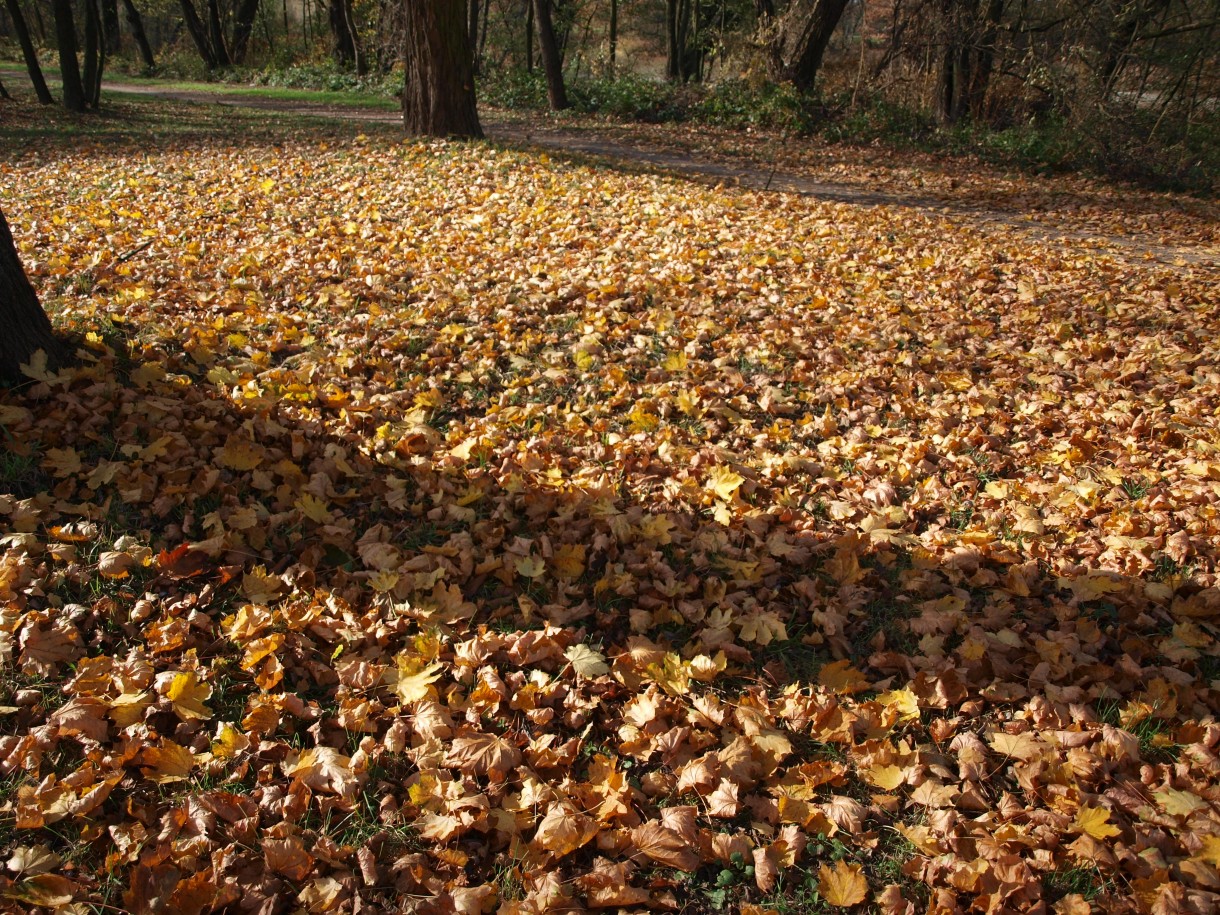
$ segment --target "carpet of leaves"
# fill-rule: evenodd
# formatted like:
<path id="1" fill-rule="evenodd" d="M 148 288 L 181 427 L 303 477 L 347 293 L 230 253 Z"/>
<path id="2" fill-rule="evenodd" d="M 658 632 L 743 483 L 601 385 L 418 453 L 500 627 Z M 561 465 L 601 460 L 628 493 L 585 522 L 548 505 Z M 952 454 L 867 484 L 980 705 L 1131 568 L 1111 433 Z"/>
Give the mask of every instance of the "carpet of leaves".
<path id="1" fill-rule="evenodd" d="M 583 166 L 484 145 L 418 144 L 318 133 L 270 143 L 221 138 L 13 150 L 0 156 L 0 197 L 46 307 L 79 344 L 80 364 L 58 373 L 34 359 L 28 386 L 0 393 L 0 779 L 0 898 L 13 910 L 173 912 L 566 912 L 601 909 L 773 912 L 1213 912 L 1220 904 L 1220 588 L 1220 342 L 1216 269 L 1145 266 L 900 209 L 832 205 Z"/>

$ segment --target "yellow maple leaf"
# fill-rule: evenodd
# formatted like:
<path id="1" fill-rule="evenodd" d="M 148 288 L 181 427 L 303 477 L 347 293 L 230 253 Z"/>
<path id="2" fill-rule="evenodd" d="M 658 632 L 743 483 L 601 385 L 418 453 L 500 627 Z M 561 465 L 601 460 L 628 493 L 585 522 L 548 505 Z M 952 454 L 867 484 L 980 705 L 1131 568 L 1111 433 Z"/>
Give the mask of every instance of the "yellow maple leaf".
<path id="1" fill-rule="evenodd" d="M 909 689 L 900 689 L 886 692 L 879 695 L 877 699 L 888 711 L 894 715 L 896 722 L 905 722 L 918 720 L 920 716 L 920 709 L 917 695 Z"/>
<path id="2" fill-rule="evenodd" d="M 1198 795 L 1190 792 L 1171 788 L 1153 792 L 1153 797 L 1157 800 L 1167 814 L 1174 816 L 1187 816 L 1208 806 Z"/>
<path id="3" fill-rule="evenodd" d="M 45 451 L 44 464 L 56 477 L 66 477 L 76 474 L 81 470 L 82 464 L 79 453 L 73 448 L 52 448 Z"/>
<path id="4" fill-rule="evenodd" d="M 197 763 L 196 757 L 186 748 L 168 739 L 163 739 L 161 746 L 148 746 L 141 753 L 142 772 L 149 779 L 159 784 L 181 781 L 185 780 Z"/>
<path id="5" fill-rule="evenodd" d="M 860 865 L 854 865 L 840 859 L 835 865 L 833 869 L 824 864 L 820 867 L 819 892 L 829 905 L 839 907 L 850 907 L 863 902 L 867 896 L 868 887 Z"/>
<path id="6" fill-rule="evenodd" d="M 666 371 L 673 372 L 677 372 L 686 369 L 688 362 L 687 354 L 683 351 L 677 351 L 667 355 L 663 362 L 663 367 Z"/>
<path id="7" fill-rule="evenodd" d="M 172 673 L 167 677 L 163 674 L 159 679 L 158 685 L 164 697 L 169 700 L 175 713 L 183 720 L 197 719 L 206 720 L 212 716 L 212 710 L 203 703 L 211 696 L 212 686 L 201 682 L 194 671 L 184 671 L 177 673 Z"/>
<path id="8" fill-rule="evenodd" d="M 242 590 L 245 595 L 253 604 L 269 604 L 277 599 L 283 586 L 283 580 L 277 575 L 267 572 L 265 566 L 259 565 L 246 572 L 243 577 Z"/>
<path id="9" fill-rule="evenodd" d="M 878 765 L 862 771 L 861 773 L 870 783 L 887 791 L 893 791 L 905 781 L 905 772 L 900 766 L 892 765 Z"/>
<path id="10" fill-rule="evenodd" d="M 541 576 L 545 573 L 545 562 L 542 558 L 532 555 L 519 558 L 515 563 L 515 567 L 518 573 L 527 578 L 537 578 Z"/>
<path id="11" fill-rule="evenodd" d="M 565 544 L 557 547 L 553 560 L 557 576 L 562 579 L 569 580 L 578 578 L 585 570 L 586 545 L 582 544 Z"/>
<path id="12" fill-rule="evenodd" d="M 295 507 L 307 518 L 319 524 L 327 522 L 330 518 L 330 510 L 326 502 L 310 493 L 304 491 L 295 503 Z"/>
<path id="13" fill-rule="evenodd" d="M 262 462 L 264 456 L 262 450 L 252 442 L 236 437 L 231 437 L 217 454 L 217 461 L 223 466 L 240 471 L 256 469 Z"/>
<path id="14" fill-rule="evenodd" d="M 1211 835 L 1202 837 L 1201 841 L 1202 845 L 1201 850 L 1193 857 L 1195 858 L 1211 865 L 1211 866 L 1220 868 L 1220 835 Z"/>
<path id="15" fill-rule="evenodd" d="M 431 684 L 438 680 L 443 667 L 442 663 L 434 663 L 421 668 L 417 658 L 400 655 L 397 659 L 397 679 L 394 688 L 401 701 L 405 704 L 410 704 L 428 697 L 432 693 Z"/>
<path id="16" fill-rule="evenodd" d="M 819 670 L 818 679 L 819 684 L 837 693 L 855 693 L 868 688 L 870 684 L 867 678 L 847 660 L 839 660 L 826 665 Z"/>
<path id="17" fill-rule="evenodd" d="M 709 472 L 706 486 L 719 498 L 726 501 L 731 501 L 737 489 L 745 482 L 745 478 L 726 466 L 717 465 Z"/>
<path id="18" fill-rule="evenodd" d="M 564 654 L 578 675 L 593 678 L 609 673 L 609 667 L 605 656 L 584 644 L 576 644 L 567 649 Z"/>
<path id="19" fill-rule="evenodd" d="M 1073 826 L 1077 830 L 1087 834 L 1098 840 L 1104 840 L 1120 834 L 1121 830 L 1109 821 L 1110 811 L 1104 808 L 1094 807 L 1086 805 L 1078 809 Z"/>

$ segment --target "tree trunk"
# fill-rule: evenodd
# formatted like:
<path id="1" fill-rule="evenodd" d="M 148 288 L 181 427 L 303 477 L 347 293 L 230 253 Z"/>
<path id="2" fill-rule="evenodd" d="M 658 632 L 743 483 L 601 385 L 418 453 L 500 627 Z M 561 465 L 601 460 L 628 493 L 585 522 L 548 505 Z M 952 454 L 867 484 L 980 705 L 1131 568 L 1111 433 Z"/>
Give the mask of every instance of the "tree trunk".
<path id="1" fill-rule="evenodd" d="M 87 105 L 95 110 L 100 107 L 100 95 L 101 81 L 104 68 L 104 53 L 101 17 L 97 0 L 84 0 L 86 13 L 85 23 L 84 64 L 82 83 Z"/>
<path id="2" fill-rule="evenodd" d="M 33 43 L 18 0 L 6 0 L 6 5 L 15 32 L 22 49 L 28 72 L 37 97 L 41 104 L 50 104 L 54 101 L 45 81 Z"/>
<path id="3" fill-rule="evenodd" d="M 229 67 L 232 63 L 225 40 L 219 0 L 208 0 L 208 38 L 215 60 L 220 67 Z"/>
<path id="4" fill-rule="evenodd" d="M 534 69 L 534 50 L 533 46 L 534 36 L 534 7 L 533 0 L 525 0 L 526 11 L 525 22 L 525 46 L 526 72 L 532 74 Z"/>
<path id="5" fill-rule="evenodd" d="M 234 64 L 239 65 L 243 63 L 248 49 L 249 43 L 258 15 L 261 0 L 242 0 L 235 11 L 232 40 L 230 46 L 230 56 Z"/>
<path id="6" fill-rule="evenodd" d="M 60 65 L 64 105 L 68 110 L 80 112 L 86 109 L 86 98 L 77 57 L 77 42 L 73 15 L 70 0 L 53 0 L 53 8 Z"/>
<path id="7" fill-rule="evenodd" d="M 358 43 L 354 27 L 351 0 L 328 0 L 328 19 L 333 42 L 333 52 L 336 63 L 343 67 L 354 67 L 358 72 L 362 71 Z"/>
<path id="8" fill-rule="evenodd" d="M 136 43 L 146 69 L 152 71 L 155 67 L 155 59 L 143 26 L 142 18 L 134 4 L 133 0 L 123 0 L 125 17 L 133 38 Z"/>
<path id="9" fill-rule="evenodd" d="M 613 75 L 616 65 L 618 34 L 618 0 L 610 0 L 608 47 L 609 65 L 610 71 Z"/>
<path id="10" fill-rule="evenodd" d="M 563 76 L 562 63 L 554 30 L 551 12 L 551 0 L 534 0 L 535 16 L 540 50 L 542 55 L 550 105 L 553 110 L 563 110 L 569 107 Z"/>
<path id="11" fill-rule="evenodd" d="M 41 349 L 48 355 L 48 367 L 57 367 L 65 362 L 65 353 L 62 345 L 55 337 L 49 320 L 39 303 L 35 292 L 24 273 L 4 214 L 0 210 L 0 378 L 12 382 L 22 381 L 21 363 L 28 363 L 35 352 Z"/>
<path id="12" fill-rule="evenodd" d="M 180 0 L 185 25 L 197 49 L 206 68 L 210 71 L 216 69 L 219 62 L 208 39 L 208 31 L 191 0 Z"/>
<path id="13" fill-rule="evenodd" d="M 121 34 L 117 0 L 101 0 L 101 9 L 102 29 L 104 37 L 104 52 L 106 56 L 112 56 L 118 54 L 121 49 Z"/>
<path id="14" fill-rule="evenodd" d="M 848 4 L 848 0 L 794 0 L 787 12 L 776 25 L 770 48 L 772 76 L 778 80 L 791 82 L 798 90 L 807 91 L 812 88 L 830 40 Z"/>
<path id="15" fill-rule="evenodd" d="M 468 18 L 467 22 L 468 38 L 471 47 L 472 55 L 477 59 L 480 6 L 480 0 L 469 0 L 468 7 Z"/>
<path id="16" fill-rule="evenodd" d="M 1 79 L 0 82 L 0 98 L 7 100 L 11 100 L 12 96 L 9 94 Z"/>
<path id="17" fill-rule="evenodd" d="M 404 24 L 405 83 L 403 98 L 404 124 L 409 135 L 482 138 L 476 105 L 471 51 L 467 36 L 465 0 L 404 0 L 403 10 Z"/>

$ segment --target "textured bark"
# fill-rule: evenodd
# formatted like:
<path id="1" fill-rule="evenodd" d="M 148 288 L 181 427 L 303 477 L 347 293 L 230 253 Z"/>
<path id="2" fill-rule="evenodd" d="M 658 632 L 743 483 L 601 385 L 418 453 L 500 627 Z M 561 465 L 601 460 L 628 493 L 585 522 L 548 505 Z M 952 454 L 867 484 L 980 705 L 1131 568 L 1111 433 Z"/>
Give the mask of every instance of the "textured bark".
<path id="1" fill-rule="evenodd" d="M 260 0 L 241 0 L 234 15 L 232 40 L 230 44 L 230 56 L 233 63 L 239 65 L 243 63 L 248 50 L 249 40 L 252 34 L 260 4 Z"/>
<path id="2" fill-rule="evenodd" d="M 84 52 L 84 65 L 82 82 L 87 106 L 97 109 L 100 105 L 100 91 L 105 57 L 103 44 L 102 23 L 97 0 L 84 0 L 86 10 Z"/>
<path id="3" fill-rule="evenodd" d="M 207 29 L 193 4 L 192 0 L 180 0 L 185 25 L 207 69 L 212 70 L 216 68 L 219 62 L 210 43 Z"/>
<path id="4" fill-rule="evenodd" d="M 467 33 L 465 0 L 404 0 L 403 12 L 404 22 L 405 82 L 403 98 L 404 125 L 409 134 L 448 137 L 482 137 L 476 106 L 472 59 Z"/>
<path id="5" fill-rule="evenodd" d="M 78 48 L 72 8 L 69 0 L 53 0 L 53 9 L 60 66 L 64 105 L 68 110 L 80 112 L 86 109 L 86 98 L 77 57 Z"/>
<path id="6" fill-rule="evenodd" d="M 55 338 L 50 322 L 38 301 L 37 296 L 24 273 L 4 214 L 0 210 L 0 378 L 14 382 L 22 380 L 20 365 L 27 362 L 39 348 L 47 353 L 49 367 L 60 366 L 65 360 L 65 352 L 60 342 Z"/>
<path id="7" fill-rule="evenodd" d="M 792 83 L 799 89 L 807 91 L 812 88 L 830 40 L 848 4 L 848 0 L 793 0 L 786 13 L 777 21 L 769 19 L 763 24 L 773 30 L 770 43 L 771 70 L 774 78 Z"/>
<path id="8" fill-rule="evenodd" d="M 6 0 L 6 6 L 25 60 L 28 72 L 37 97 L 41 104 L 50 104 L 54 101 L 45 81 L 34 45 L 20 6 L 17 0 Z"/>
<path id="9" fill-rule="evenodd" d="M 354 25 L 351 0 L 328 0 L 328 20 L 332 37 L 334 59 L 341 67 L 353 67 L 361 74 L 363 69 L 359 47 Z"/>
<path id="10" fill-rule="evenodd" d="M 143 25 L 142 18 L 134 4 L 133 0 L 123 0 L 124 14 L 133 38 L 140 52 L 142 61 L 147 69 L 152 70 L 155 66 L 155 59 Z"/>
<path id="11" fill-rule="evenodd" d="M 118 9 L 118 0 L 100 0 L 100 9 L 102 21 L 102 27 L 104 38 L 104 51 L 107 56 L 113 56 L 119 53 L 121 49 L 121 34 Z"/>
<path id="12" fill-rule="evenodd" d="M 550 105 L 553 110 L 563 110 L 569 107 L 563 75 L 562 63 L 554 30 L 551 12 L 551 0 L 534 0 L 535 18 L 546 80 Z"/>

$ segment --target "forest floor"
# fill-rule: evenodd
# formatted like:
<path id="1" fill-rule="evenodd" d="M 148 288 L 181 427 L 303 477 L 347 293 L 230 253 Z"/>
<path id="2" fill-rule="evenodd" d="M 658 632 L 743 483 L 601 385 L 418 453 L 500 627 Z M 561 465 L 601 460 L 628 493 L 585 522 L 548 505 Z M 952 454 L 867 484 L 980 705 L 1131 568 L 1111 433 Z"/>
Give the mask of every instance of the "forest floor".
<path id="1" fill-rule="evenodd" d="M 706 913 L 1217 912 L 1220 902 L 1220 287 L 1216 216 L 1208 203 L 1077 178 L 1010 175 L 970 163 L 700 130 L 486 116 L 493 143 L 404 140 L 393 124 L 277 101 L 272 110 L 112 92 L 102 114 L 76 117 L 23 102 L 0 105 L 0 199 L 39 297 L 79 358 L 60 372 L 32 358 L 25 385 L 0 391 L 0 911 L 80 913 L 252 911 L 565 913 L 593 909 Z"/>
<path id="2" fill-rule="evenodd" d="M 481 115 L 486 135 L 494 141 L 543 148 L 717 183 L 810 196 L 822 200 L 868 206 L 905 207 L 954 216 L 957 221 L 1030 233 L 1035 238 L 1059 240 L 1089 250 L 1108 250 L 1117 256 L 1156 261 L 1177 266 L 1220 264 L 1217 202 L 1143 190 L 1080 176 L 1030 177 L 985 164 L 974 158 L 833 144 L 779 135 L 670 124 L 651 125 L 593 116 L 545 116 L 487 109 Z M 365 104 L 319 103 L 287 99 L 270 91 L 261 96 L 252 90 L 167 88 L 141 83 L 108 82 L 106 91 L 150 96 L 200 104 L 218 104 L 325 118 L 394 124 L 401 120 L 397 111 Z"/>

